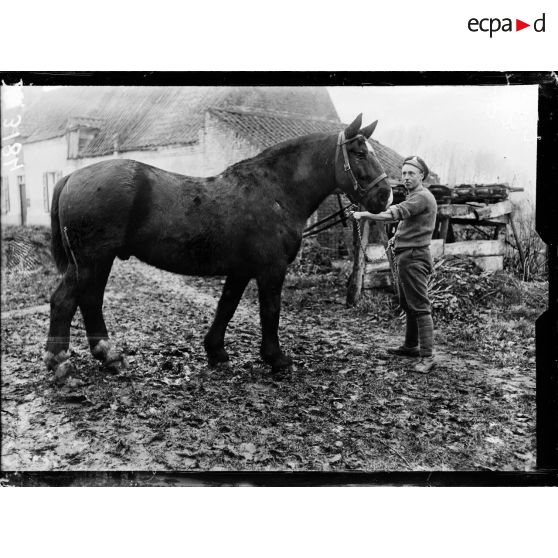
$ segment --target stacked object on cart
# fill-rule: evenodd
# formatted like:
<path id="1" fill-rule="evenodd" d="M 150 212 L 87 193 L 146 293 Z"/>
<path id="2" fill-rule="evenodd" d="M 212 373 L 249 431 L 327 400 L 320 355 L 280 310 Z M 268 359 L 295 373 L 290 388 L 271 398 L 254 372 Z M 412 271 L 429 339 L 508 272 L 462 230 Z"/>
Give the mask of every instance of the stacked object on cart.
<path id="1" fill-rule="evenodd" d="M 455 186 L 452 190 L 452 199 L 454 203 L 466 203 L 470 202 L 485 203 L 495 203 L 506 200 L 509 196 L 510 188 L 505 184 L 493 184 L 471 185 L 462 184 Z"/>

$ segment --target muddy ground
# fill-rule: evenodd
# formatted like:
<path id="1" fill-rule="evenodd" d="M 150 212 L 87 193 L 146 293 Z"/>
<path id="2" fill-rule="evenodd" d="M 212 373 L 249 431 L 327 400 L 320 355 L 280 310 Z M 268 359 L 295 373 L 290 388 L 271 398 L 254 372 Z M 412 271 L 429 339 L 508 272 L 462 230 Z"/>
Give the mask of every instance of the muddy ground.
<path id="1" fill-rule="evenodd" d="M 229 328 L 226 342 L 232 365 L 226 369 L 208 369 L 201 341 L 210 323 L 222 284 L 221 279 L 186 278 L 160 271 L 133 260 L 116 262 L 107 288 L 105 315 L 111 336 L 127 351 L 130 368 L 115 376 L 107 372 L 89 354 L 81 317 L 77 314 L 72 325 L 72 351 L 78 374 L 64 387 L 57 387 L 41 361 L 48 324 L 48 296 L 59 278 L 49 264 L 32 273 L 4 273 L 2 289 L 2 471 L 365 471 L 484 470 L 527 471 L 535 467 L 535 384 L 534 319 L 543 310 L 523 305 L 487 309 L 459 322 L 435 321 L 439 364 L 428 376 L 411 372 L 412 360 L 385 357 L 385 349 L 400 341 L 403 324 L 387 293 L 367 297 L 355 308 L 345 307 L 345 278 L 341 272 L 289 275 L 284 291 L 280 334 L 286 350 L 295 356 L 295 372 L 278 381 L 258 357 L 259 323 L 256 288 L 251 283 Z"/>

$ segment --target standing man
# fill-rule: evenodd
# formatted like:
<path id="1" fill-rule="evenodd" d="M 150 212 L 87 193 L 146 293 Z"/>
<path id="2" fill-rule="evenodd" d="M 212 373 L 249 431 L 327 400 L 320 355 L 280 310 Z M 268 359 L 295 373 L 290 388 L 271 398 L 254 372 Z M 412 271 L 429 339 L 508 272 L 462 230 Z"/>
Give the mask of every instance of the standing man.
<path id="1" fill-rule="evenodd" d="M 422 184 L 430 172 L 424 161 L 419 156 L 410 156 L 404 160 L 402 168 L 402 179 L 407 192 L 407 197 L 402 203 L 390 206 L 386 211 L 378 214 L 372 214 L 368 212 L 355 212 L 352 216 L 356 219 L 364 218 L 376 221 L 400 221 L 393 240 L 393 247 L 398 270 L 398 286 L 400 304 L 406 314 L 406 330 L 404 344 L 396 348 L 388 349 L 388 353 L 412 357 L 421 357 L 415 368 L 415 372 L 428 373 L 435 364 L 433 353 L 433 323 L 431 315 L 431 307 L 427 289 L 428 278 L 432 271 L 432 261 L 430 251 L 430 245 L 436 221 L 437 204 L 433 194 Z"/>

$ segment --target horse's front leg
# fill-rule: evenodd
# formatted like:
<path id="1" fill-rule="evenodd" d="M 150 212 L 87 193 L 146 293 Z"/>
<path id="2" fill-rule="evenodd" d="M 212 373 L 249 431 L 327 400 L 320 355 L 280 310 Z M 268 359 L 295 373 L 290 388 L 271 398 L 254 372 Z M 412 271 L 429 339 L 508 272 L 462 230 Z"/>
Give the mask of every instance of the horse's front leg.
<path id="1" fill-rule="evenodd" d="M 287 267 L 273 270 L 269 269 L 256 278 L 259 292 L 260 312 L 262 332 L 261 355 L 264 361 L 272 366 L 272 372 L 274 373 L 282 371 L 292 366 L 292 359 L 283 352 L 280 346 L 278 335 L 279 322 L 281 303 L 281 293 Z"/>
<path id="2" fill-rule="evenodd" d="M 221 297 L 219 301 L 214 321 L 204 339 L 204 346 L 207 354 L 209 366 L 215 366 L 221 363 L 228 363 L 229 357 L 224 347 L 224 339 L 227 326 L 234 314 L 250 278 L 231 276 L 227 276 Z"/>

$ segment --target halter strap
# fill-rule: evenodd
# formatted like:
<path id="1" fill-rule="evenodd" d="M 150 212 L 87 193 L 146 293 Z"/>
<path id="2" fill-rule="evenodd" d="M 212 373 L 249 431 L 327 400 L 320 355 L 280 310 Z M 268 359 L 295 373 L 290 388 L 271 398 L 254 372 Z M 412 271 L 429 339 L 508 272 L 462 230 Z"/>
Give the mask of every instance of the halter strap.
<path id="1" fill-rule="evenodd" d="M 347 151 L 346 144 L 360 138 L 367 140 L 361 133 L 349 139 L 345 139 L 345 131 L 339 133 L 336 150 L 336 160 L 338 159 L 340 147 L 343 153 L 344 171 L 349 173 L 353 186 L 354 193 L 356 193 L 362 196 L 366 193 L 366 190 L 371 188 L 378 184 L 383 179 L 387 178 L 387 174 L 383 172 L 370 183 L 367 188 L 360 186 L 351 168 Z"/>
<path id="2" fill-rule="evenodd" d="M 374 186 L 378 183 L 385 178 L 387 178 L 387 174 L 384 172 L 383 172 L 367 186 L 370 188 Z"/>

